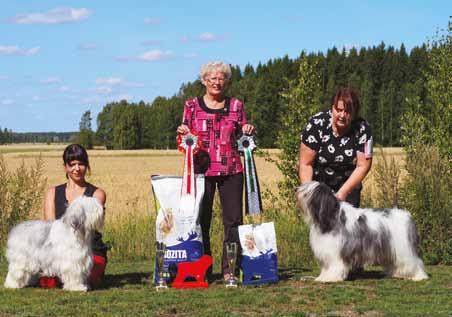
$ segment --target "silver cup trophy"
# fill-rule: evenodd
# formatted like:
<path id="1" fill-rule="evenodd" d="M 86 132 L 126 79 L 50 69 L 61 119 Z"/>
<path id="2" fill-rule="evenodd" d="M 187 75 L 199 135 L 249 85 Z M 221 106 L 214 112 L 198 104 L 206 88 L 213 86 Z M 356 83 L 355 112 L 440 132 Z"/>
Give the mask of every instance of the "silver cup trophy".
<path id="1" fill-rule="evenodd" d="M 164 258 L 166 250 L 166 245 L 162 242 L 156 242 L 156 261 L 158 273 L 158 279 L 155 287 L 156 289 L 157 290 L 164 289 L 168 288 L 166 281 L 167 274 L 164 267 Z"/>
<path id="2" fill-rule="evenodd" d="M 230 271 L 229 279 L 226 283 L 226 287 L 235 287 L 235 289 L 238 285 L 238 280 L 235 276 L 235 270 L 237 258 L 238 248 L 238 244 L 235 242 L 227 242 L 226 245 L 226 255 L 228 267 L 229 273 Z"/>

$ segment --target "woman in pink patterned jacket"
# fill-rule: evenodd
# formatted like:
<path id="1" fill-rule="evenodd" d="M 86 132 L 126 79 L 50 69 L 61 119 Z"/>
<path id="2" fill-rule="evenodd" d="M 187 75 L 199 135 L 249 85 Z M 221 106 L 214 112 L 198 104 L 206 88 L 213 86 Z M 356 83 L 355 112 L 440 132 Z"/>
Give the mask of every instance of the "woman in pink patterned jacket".
<path id="1" fill-rule="evenodd" d="M 243 168 L 237 148 L 237 140 L 241 133 L 251 135 L 255 129 L 253 125 L 247 123 L 243 103 L 238 99 L 224 95 L 225 88 L 231 76 L 231 69 L 229 65 L 219 61 L 207 63 L 201 67 L 200 78 L 206 88 L 204 96 L 186 100 L 184 105 L 183 122 L 177 129 L 178 133 L 185 134 L 191 131 L 197 134 L 202 141 L 202 148 L 195 156 L 195 173 L 205 173 L 205 189 L 200 216 L 200 222 L 202 230 L 205 254 L 211 254 L 209 230 L 211 225 L 213 200 L 216 189 L 218 187 L 222 209 L 224 232 L 222 267 L 224 278 L 228 279 L 231 272 L 228 272 L 225 248 L 225 242 L 239 242 L 237 227 L 243 223 L 242 199 L 243 187 Z"/>

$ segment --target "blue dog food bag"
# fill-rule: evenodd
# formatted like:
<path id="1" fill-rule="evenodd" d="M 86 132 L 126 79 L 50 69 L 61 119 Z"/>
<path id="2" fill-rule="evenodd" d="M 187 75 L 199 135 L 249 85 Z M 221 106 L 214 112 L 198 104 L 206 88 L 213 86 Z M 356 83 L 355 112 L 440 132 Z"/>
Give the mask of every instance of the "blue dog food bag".
<path id="1" fill-rule="evenodd" d="M 196 193 L 195 197 L 194 208 L 188 214 L 186 210 L 181 213 L 180 208 L 182 177 L 174 176 L 152 176 L 151 181 L 157 210 L 156 227 L 156 241 L 164 243 L 166 247 L 163 267 L 168 274 L 167 281 L 169 283 L 173 280 L 177 272 L 177 264 L 181 262 L 192 262 L 198 260 L 203 254 L 203 248 L 201 228 L 199 222 L 199 211 L 200 205 L 204 192 L 204 175 L 195 175 L 195 189 Z M 157 281 L 158 273 L 157 265 L 155 265 L 154 276 L 154 281 Z"/>
<path id="2" fill-rule="evenodd" d="M 252 224 L 239 226 L 238 230 L 242 252 L 242 259 L 243 285 L 257 285 L 261 284 L 274 283 L 278 281 L 277 247 L 275 230 L 273 221 L 256 225 Z"/>

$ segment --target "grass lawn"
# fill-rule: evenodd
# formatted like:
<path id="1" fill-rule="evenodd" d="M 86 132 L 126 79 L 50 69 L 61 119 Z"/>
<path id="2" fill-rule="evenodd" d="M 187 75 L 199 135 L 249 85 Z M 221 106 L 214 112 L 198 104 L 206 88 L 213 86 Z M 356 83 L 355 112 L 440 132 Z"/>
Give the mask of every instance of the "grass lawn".
<path id="1" fill-rule="evenodd" d="M 249 316 L 452 316 L 452 267 L 440 266 L 431 266 L 426 268 L 431 277 L 428 281 L 416 282 L 384 278 L 378 268 L 372 269 L 349 281 L 335 284 L 320 284 L 313 281 L 310 276 L 314 276 L 319 272 L 306 269 L 280 269 L 281 280 L 278 284 L 259 287 L 249 287 L 234 289 L 226 289 L 220 282 L 214 283 L 208 289 L 196 290 L 180 290 L 172 289 L 156 292 L 150 281 L 151 271 L 151 261 L 142 262 L 110 263 L 107 270 L 105 288 L 87 293 L 75 293 L 54 289 L 49 290 L 34 288 L 15 290 L 7 290 L 0 286 L 0 316 L 65 316 L 69 315 L 88 316 Z M 6 263 L 0 263 L 0 282 L 2 286 L 6 272 Z"/>

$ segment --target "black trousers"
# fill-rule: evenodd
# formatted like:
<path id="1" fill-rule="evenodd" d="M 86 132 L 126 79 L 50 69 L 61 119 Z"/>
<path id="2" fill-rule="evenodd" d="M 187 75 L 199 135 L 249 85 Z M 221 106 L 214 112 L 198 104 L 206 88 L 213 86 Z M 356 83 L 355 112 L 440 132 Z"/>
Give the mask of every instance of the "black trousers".
<path id="1" fill-rule="evenodd" d="M 201 206 L 200 223 L 203 237 L 204 251 L 205 254 L 211 255 L 210 234 L 214 196 L 217 187 L 218 187 L 222 209 L 222 213 L 224 233 L 222 257 L 222 270 L 224 274 L 228 273 L 225 245 L 226 242 L 238 242 L 238 251 L 237 268 L 240 267 L 241 252 L 238 231 L 238 226 L 243 224 L 243 173 L 225 176 L 205 176 L 205 191 Z"/>

